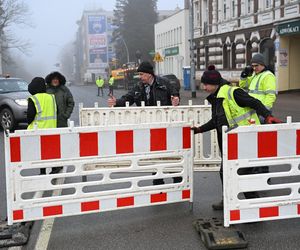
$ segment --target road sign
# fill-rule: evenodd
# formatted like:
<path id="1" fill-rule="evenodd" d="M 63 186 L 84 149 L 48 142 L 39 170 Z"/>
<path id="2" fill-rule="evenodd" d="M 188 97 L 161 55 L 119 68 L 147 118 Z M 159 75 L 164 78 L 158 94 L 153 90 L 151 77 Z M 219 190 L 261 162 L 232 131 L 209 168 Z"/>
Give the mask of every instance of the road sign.
<path id="1" fill-rule="evenodd" d="M 159 52 L 156 52 L 153 60 L 155 62 L 162 62 L 163 60 L 163 59 Z"/>

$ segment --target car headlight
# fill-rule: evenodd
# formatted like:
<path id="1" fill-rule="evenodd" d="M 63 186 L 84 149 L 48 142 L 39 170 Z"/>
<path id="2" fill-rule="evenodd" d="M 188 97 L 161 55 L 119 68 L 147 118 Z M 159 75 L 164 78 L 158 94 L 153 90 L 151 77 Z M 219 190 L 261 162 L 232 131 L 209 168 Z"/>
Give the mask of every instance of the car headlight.
<path id="1" fill-rule="evenodd" d="M 16 99 L 15 101 L 18 105 L 23 106 L 27 106 L 28 104 L 28 103 L 27 99 Z"/>

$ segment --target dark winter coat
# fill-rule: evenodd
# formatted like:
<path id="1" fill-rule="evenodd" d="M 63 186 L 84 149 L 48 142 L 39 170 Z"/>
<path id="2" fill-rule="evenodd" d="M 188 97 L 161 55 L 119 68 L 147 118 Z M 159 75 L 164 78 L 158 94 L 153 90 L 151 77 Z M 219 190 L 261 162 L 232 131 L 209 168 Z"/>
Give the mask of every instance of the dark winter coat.
<path id="1" fill-rule="evenodd" d="M 156 76 L 155 75 L 154 80 L 154 81 L 151 87 L 150 94 L 150 98 L 151 99 L 147 100 L 145 89 L 145 84 L 141 82 L 134 86 L 134 88 L 130 90 L 127 94 L 123 95 L 120 99 L 117 99 L 116 106 L 118 107 L 125 106 L 126 102 L 129 102 L 129 106 L 130 105 L 136 104 L 136 106 L 141 106 L 141 102 L 144 101 L 146 106 L 155 106 L 157 105 L 157 101 L 160 101 L 161 105 L 164 106 L 172 105 L 171 98 L 171 96 L 179 96 L 179 94 L 176 90 L 170 83 L 167 79 Z"/>
<path id="2" fill-rule="evenodd" d="M 74 100 L 70 90 L 64 85 L 66 81 L 63 75 L 62 75 L 58 72 L 54 72 L 50 74 L 45 78 L 47 85 L 46 92 L 50 94 L 54 94 L 57 106 L 57 127 L 66 127 L 68 126 L 67 121 L 70 117 L 73 111 L 74 105 Z M 59 85 L 55 87 L 51 85 L 51 80 L 56 77 L 60 80 L 60 85 Z"/>

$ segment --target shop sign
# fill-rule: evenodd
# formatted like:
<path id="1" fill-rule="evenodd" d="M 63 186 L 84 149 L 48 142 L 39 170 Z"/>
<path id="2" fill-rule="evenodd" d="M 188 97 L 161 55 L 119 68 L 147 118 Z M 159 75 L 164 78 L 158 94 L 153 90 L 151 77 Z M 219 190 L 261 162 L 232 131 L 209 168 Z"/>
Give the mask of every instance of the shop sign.
<path id="1" fill-rule="evenodd" d="M 179 47 L 177 46 L 178 47 L 174 47 L 165 49 L 165 56 L 169 56 L 178 55 L 179 53 Z"/>
<path id="2" fill-rule="evenodd" d="M 284 35 L 300 33 L 300 21 L 297 21 L 293 22 L 287 23 L 279 25 L 278 24 L 277 31 L 279 35 Z"/>

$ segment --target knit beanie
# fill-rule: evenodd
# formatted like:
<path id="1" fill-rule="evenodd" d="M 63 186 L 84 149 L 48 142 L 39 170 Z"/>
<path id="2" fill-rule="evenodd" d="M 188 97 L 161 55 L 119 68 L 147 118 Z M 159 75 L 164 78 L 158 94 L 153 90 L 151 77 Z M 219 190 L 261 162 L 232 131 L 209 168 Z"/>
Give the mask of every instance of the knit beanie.
<path id="1" fill-rule="evenodd" d="M 138 68 L 137 71 L 138 72 L 148 73 L 154 75 L 154 72 L 153 67 L 150 62 L 145 61 L 141 63 Z"/>
<path id="2" fill-rule="evenodd" d="M 221 74 L 216 70 L 215 69 L 214 65 L 210 65 L 208 68 L 203 74 L 201 78 L 201 82 L 205 84 L 218 85 L 221 83 L 221 78 L 222 80 Z"/>
<path id="3" fill-rule="evenodd" d="M 265 59 L 263 55 L 260 53 L 258 53 L 254 55 L 251 60 L 251 64 L 256 63 L 262 65 L 266 65 L 265 63 Z"/>

